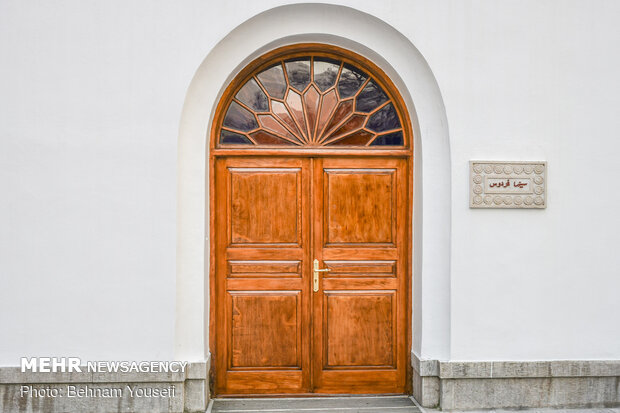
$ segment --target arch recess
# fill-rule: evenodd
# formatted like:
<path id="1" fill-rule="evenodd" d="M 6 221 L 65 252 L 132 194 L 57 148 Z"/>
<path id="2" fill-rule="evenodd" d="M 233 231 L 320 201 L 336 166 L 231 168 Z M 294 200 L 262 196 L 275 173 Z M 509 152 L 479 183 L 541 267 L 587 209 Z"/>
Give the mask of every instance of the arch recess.
<path id="1" fill-rule="evenodd" d="M 193 361 L 208 359 L 209 355 L 209 236 L 209 138 L 216 107 L 226 87 L 245 66 L 259 56 L 279 47 L 299 43 L 323 43 L 347 49 L 365 57 L 381 68 L 394 83 L 406 104 L 412 124 L 414 140 L 413 267 L 413 350 L 420 359 L 448 359 L 450 355 L 450 218 L 451 214 L 450 153 L 446 114 L 439 88 L 430 68 L 421 54 L 405 36 L 383 21 L 352 8 L 325 4 L 297 4 L 274 8 L 257 15 L 238 26 L 216 45 L 199 67 L 189 87 L 181 118 L 178 148 L 177 282 L 175 358 Z M 422 188 L 433 188 L 425 193 Z"/>

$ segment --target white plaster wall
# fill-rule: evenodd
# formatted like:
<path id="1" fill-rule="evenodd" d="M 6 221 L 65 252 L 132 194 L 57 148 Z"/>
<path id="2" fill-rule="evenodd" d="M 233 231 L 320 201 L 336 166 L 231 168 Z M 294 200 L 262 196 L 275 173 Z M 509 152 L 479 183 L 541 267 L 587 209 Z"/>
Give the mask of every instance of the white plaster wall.
<path id="1" fill-rule="evenodd" d="M 173 357 L 175 336 L 176 150 L 182 107 L 192 76 L 216 43 L 244 21 L 285 1 L 137 1 L 128 2 L 0 0 L 0 365 L 15 365 L 23 355 L 74 355 L 92 359 L 144 359 Z M 620 358 L 620 324 L 614 320 L 620 309 L 619 245 L 620 221 L 615 214 L 620 196 L 612 187 L 620 172 L 617 161 L 620 97 L 619 3 L 615 1 L 516 0 L 510 1 L 356 1 L 337 2 L 376 16 L 407 36 L 428 62 L 438 82 L 446 108 L 452 153 L 452 234 L 450 332 L 445 337 L 448 358 L 468 360 L 511 359 Z M 467 207 L 467 163 L 468 159 L 544 159 L 549 162 L 548 207 L 545 211 L 471 210 Z M 424 197 L 433 196 L 432 187 L 424 187 Z"/>
<path id="2" fill-rule="evenodd" d="M 619 30 L 620 3 L 612 1 L 511 2 L 481 2 L 452 4 L 450 23 L 443 27 L 462 33 L 446 44 L 435 70 L 446 104 L 451 134 L 453 179 L 452 284 L 452 359 L 500 359 L 529 360 L 544 359 L 620 359 L 620 253 L 620 219 L 617 214 L 620 192 L 612 188 L 619 177 L 620 84 L 618 73 L 620 66 Z M 468 210 L 467 205 L 468 159 L 542 159 L 548 161 L 548 208 L 542 211 Z M 434 69 L 434 56 L 427 56 Z"/>
<path id="3" fill-rule="evenodd" d="M 186 89 L 195 70 L 217 38 L 205 28 L 214 18 L 208 4 L 198 1 L 179 7 L 171 2 L 25 1 L 1 0 L 0 11 L 0 365 L 18 365 L 20 356 L 47 355 L 71 355 L 91 359 L 147 360 L 173 357 L 175 297 L 176 143 L 180 114 Z"/>

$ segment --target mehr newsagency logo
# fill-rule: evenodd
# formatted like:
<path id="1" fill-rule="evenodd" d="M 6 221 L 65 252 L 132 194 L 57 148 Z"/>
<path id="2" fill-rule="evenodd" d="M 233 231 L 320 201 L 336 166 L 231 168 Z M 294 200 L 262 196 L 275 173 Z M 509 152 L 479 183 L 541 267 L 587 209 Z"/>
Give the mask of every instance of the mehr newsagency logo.
<path id="1" fill-rule="evenodd" d="M 79 357 L 23 357 L 20 364 L 22 373 L 111 373 L 184 373 L 188 362 L 183 361 L 90 361 L 83 364 Z M 60 398 L 65 397 L 70 399 L 77 398 L 122 398 L 126 397 L 135 398 L 172 398 L 177 397 L 176 386 L 170 383 L 161 383 L 162 386 L 129 384 L 123 385 L 111 385 L 90 383 L 86 384 L 82 384 L 38 385 L 27 384 L 21 385 L 19 393 L 22 398 Z"/>
<path id="2" fill-rule="evenodd" d="M 110 373 L 184 373 L 187 365 L 187 361 L 89 361 L 84 365 L 79 357 L 30 357 L 32 358 L 21 357 L 21 372 L 64 373 L 69 372 Z"/>

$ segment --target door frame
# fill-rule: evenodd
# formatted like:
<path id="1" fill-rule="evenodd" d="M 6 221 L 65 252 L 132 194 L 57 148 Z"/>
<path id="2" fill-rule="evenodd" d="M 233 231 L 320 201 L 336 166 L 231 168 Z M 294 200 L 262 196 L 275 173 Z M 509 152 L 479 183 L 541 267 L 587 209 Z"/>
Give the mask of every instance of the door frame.
<path id="1" fill-rule="evenodd" d="M 216 307 L 224 303 L 217 303 L 216 278 L 216 255 L 215 194 L 215 162 L 217 158 L 249 156 L 272 157 L 339 157 L 343 158 L 392 157 L 406 159 L 407 187 L 406 219 L 407 231 L 406 244 L 406 294 L 407 298 L 406 321 L 406 344 L 407 354 L 405 387 L 408 393 L 412 392 L 412 378 L 411 353 L 413 341 L 412 322 L 413 244 L 414 170 L 414 136 L 412 123 L 408 108 L 399 90 L 390 77 L 377 65 L 369 59 L 351 50 L 325 43 L 296 43 L 280 47 L 263 54 L 240 70 L 218 99 L 208 137 L 208 195 L 209 215 L 208 219 L 209 247 L 209 259 L 208 263 L 209 279 L 208 287 L 209 293 L 208 331 L 209 341 L 208 345 L 212 360 L 217 351 L 216 342 Z M 367 148 L 333 149 L 329 147 L 302 147 L 293 149 L 269 148 L 252 149 L 238 148 L 221 148 L 217 146 L 218 138 L 218 125 L 222 122 L 227 107 L 225 103 L 231 100 L 242 80 L 273 59 L 302 55 L 306 53 L 324 53 L 334 55 L 346 62 L 350 62 L 367 70 L 383 84 L 400 114 L 406 147 L 389 149 Z M 214 382 L 215 363 L 211 363 L 210 380 Z"/>
<path id="2" fill-rule="evenodd" d="M 218 149 L 212 148 L 209 163 L 210 170 L 209 179 L 209 225 L 211 241 L 209 255 L 209 304 L 209 345 L 212 359 L 217 356 L 217 340 L 216 317 L 218 306 L 225 303 L 218 303 L 216 285 L 216 259 L 217 241 L 215 219 L 215 201 L 216 178 L 215 169 L 216 159 L 221 158 L 250 157 L 297 158 L 301 157 L 316 158 L 336 157 L 341 158 L 374 158 L 379 157 L 400 158 L 406 160 L 407 202 L 401 207 L 406 209 L 406 233 L 407 233 L 405 250 L 406 268 L 405 280 L 406 300 L 407 301 L 405 330 L 406 336 L 406 361 L 405 384 L 406 394 L 412 394 L 412 371 L 411 360 L 412 338 L 412 248 L 413 242 L 412 233 L 413 179 L 413 153 L 404 154 L 402 150 L 396 150 L 395 153 L 389 154 L 382 150 L 377 151 L 370 149 L 361 154 L 359 150 L 307 150 L 300 153 L 300 150 L 274 150 L 265 155 L 265 150 L 242 150 Z M 209 373 L 211 391 L 212 395 L 217 377 L 215 377 L 216 363 L 211 363 L 211 369 Z M 305 393 L 301 394 L 287 393 L 285 397 L 319 397 L 328 395 L 321 393 Z M 265 395 L 261 397 L 270 397 L 269 395 Z M 407 150 L 412 152 L 412 147 Z M 382 152 L 380 156 L 377 152 Z M 311 343 L 311 348 L 315 345 Z"/>

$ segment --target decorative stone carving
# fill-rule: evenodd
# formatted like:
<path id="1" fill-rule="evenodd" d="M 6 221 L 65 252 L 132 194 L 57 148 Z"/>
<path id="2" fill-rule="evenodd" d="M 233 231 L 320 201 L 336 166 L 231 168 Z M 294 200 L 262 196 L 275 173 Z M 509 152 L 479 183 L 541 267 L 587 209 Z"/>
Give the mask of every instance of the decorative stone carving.
<path id="1" fill-rule="evenodd" d="M 470 161 L 470 208 L 497 208 L 542 209 L 547 207 L 546 170 L 546 161 Z"/>

